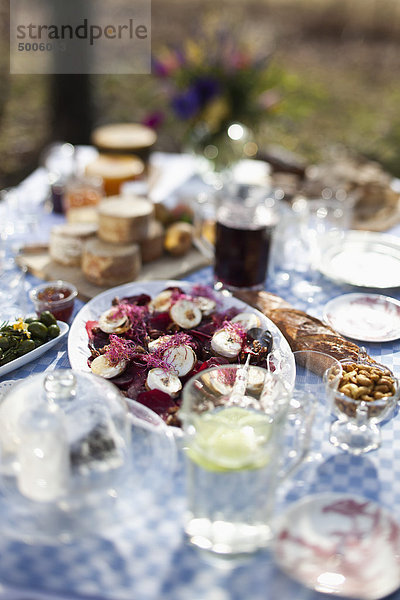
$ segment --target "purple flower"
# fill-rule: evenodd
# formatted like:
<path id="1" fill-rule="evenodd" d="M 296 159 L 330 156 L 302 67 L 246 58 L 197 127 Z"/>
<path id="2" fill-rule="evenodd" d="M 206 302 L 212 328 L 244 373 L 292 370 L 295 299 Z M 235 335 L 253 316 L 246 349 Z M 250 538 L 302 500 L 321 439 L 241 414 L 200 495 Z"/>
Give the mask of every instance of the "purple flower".
<path id="1" fill-rule="evenodd" d="M 158 129 L 163 123 L 165 119 L 165 114 L 161 111 L 155 111 L 151 113 L 150 113 L 143 119 L 142 124 L 154 129 Z"/>
<path id="2" fill-rule="evenodd" d="M 199 96 L 196 87 L 190 87 L 188 90 L 176 96 L 172 100 L 172 107 L 175 113 L 179 118 L 184 119 L 189 119 L 194 116 L 199 109 L 201 105 Z"/>
<path id="3" fill-rule="evenodd" d="M 165 77 L 169 75 L 170 70 L 168 66 L 161 61 L 154 58 L 152 58 L 152 72 L 156 75 L 160 77 Z"/>

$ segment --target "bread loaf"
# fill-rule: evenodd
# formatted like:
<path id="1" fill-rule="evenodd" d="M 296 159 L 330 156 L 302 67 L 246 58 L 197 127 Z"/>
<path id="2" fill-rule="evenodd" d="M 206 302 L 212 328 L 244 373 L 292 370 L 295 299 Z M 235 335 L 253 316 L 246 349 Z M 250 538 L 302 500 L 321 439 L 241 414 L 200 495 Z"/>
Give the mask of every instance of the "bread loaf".
<path id="1" fill-rule="evenodd" d="M 67 266 L 80 266 L 81 262 L 82 254 L 85 242 L 90 238 L 95 236 L 98 228 L 96 224 L 84 223 L 69 223 L 53 227 L 50 233 L 49 250 L 51 259 L 60 264 Z"/>
<path id="2" fill-rule="evenodd" d="M 154 210 L 152 203 L 144 199 L 133 196 L 117 196 L 102 201 L 99 206 L 98 211 L 99 230 L 98 235 L 103 241 L 123 244 L 140 242 L 148 237 Z"/>
<path id="3" fill-rule="evenodd" d="M 134 180 L 142 175 L 145 167 L 143 161 L 138 157 L 127 155 L 122 155 L 118 154 L 114 155 L 100 154 L 95 160 L 86 166 L 86 175 L 101 177 L 103 182 L 104 191 L 107 196 L 119 194 L 121 185 L 126 182 Z"/>
<path id="4" fill-rule="evenodd" d="M 159 221 L 154 220 L 151 221 L 148 233 L 148 237 L 140 242 L 140 246 L 142 261 L 144 263 L 150 262 L 159 258 L 163 255 L 165 234 L 163 226 Z"/>
<path id="5" fill-rule="evenodd" d="M 138 244 L 124 245 L 116 245 L 105 243 L 98 239 L 92 239 L 87 242 L 84 248 L 82 260 L 82 269 L 85 276 L 91 283 L 103 286 L 113 286 L 128 282 L 135 280 L 139 273 L 141 268 L 140 250 Z"/>
<path id="6" fill-rule="evenodd" d="M 238 298 L 258 309 L 275 323 L 287 340 L 293 351 L 309 350 L 323 353 L 339 360 L 349 359 L 356 361 L 361 349 L 355 344 L 347 340 L 339 334 L 335 330 L 318 319 L 313 317 L 302 311 L 296 310 L 282 298 L 273 294 L 264 291 L 258 292 L 247 291 L 234 293 Z M 320 374 L 325 370 L 323 358 L 316 355 L 314 359 L 314 364 L 309 365 L 311 370 Z"/>

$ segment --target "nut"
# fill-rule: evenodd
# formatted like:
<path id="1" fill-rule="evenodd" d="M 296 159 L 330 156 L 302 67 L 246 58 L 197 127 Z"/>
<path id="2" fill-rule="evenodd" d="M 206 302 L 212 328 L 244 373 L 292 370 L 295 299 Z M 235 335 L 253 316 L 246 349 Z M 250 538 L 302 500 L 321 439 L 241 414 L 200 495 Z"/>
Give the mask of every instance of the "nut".
<path id="1" fill-rule="evenodd" d="M 364 386 L 368 387 L 372 386 L 372 382 L 370 378 L 363 374 L 360 374 L 356 376 L 356 382 L 362 386 Z"/>
<path id="2" fill-rule="evenodd" d="M 375 386 L 375 392 L 379 392 L 386 393 L 390 391 L 390 389 L 389 385 L 385 384 L 383 384 Z"/>
<path id="3" fill-rule="evenodd" d="M 357 399 L 361 396 L 363 395 L 367 395 L 370 393 L 371 389 L 370 387 L 363 386 L 359 386 L 361 387 L 358 387 L 354 394 L 354 398 Z"/>

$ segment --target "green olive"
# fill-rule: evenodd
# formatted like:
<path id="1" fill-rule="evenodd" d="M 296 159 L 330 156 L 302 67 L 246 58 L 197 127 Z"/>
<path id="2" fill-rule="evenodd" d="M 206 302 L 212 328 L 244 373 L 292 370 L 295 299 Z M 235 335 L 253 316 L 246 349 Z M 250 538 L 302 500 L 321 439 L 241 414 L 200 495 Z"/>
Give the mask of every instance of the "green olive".
<path id="1" fill-rule="evenodd" d="M 34 340 L 30 339 L 25 339 L 27 340 L 22 341 L 17 350 L 17 356 L 21 356 L 35 349 L 36 347 Z"/>
<path id="2" fill-rule="evenodd" d="M 47 336 L 48 329 L 47 328 L 44 324 L 38 321 L 34 321 L 28 325 L 28 330 L 32 335 L 34 338 L 38 338 L 41 340 L 46 340 Z"/>
<path id="3" fill-rule="evenodd" d="M 9 348 L 10 344 L 9 338 L 4 336 L 0 336 L 0 349 L 2 350 L 6 350 Z"/>
<path id="4" fill-rule="evenodd" d="M 48 327 L 51 325 L 53 325 L 57 324 L 57 321 L 53 314 L 49 311 L 43 311 L 40 315 L 39 320 Z"/>
<path id="5" fill-rule="evenodd" d="M 11 355 L 7 356 L 3 356 L 3 357 L 0 362 L 0 366 L 7 364 L 16 358 L 16 355 Z"/>
<path id="6" fill-rule="evenodd" d="M 30 323 L 38 321 L 38 318 L 36 317 L 28 317 L 24 319 L 24 321 L 26 324 L 30 324 Z"/>
<path id="7" fill-rule="evenodd" d="M 48 338 L 51 339 L 58 337 L 60 333 L 60 329 L 58 325 L 56 324 L 51 324 L 48 328 Z"/>

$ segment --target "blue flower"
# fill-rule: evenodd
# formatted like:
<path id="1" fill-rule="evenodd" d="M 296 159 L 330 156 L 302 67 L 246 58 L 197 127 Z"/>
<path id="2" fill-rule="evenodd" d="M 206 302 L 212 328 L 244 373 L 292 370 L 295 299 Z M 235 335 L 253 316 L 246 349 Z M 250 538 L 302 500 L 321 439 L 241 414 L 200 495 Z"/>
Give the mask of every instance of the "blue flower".
<path id="1" fill-rule="evenodd" d="M 220 83 L 215 79 L 211 77 L 200 77 L 194 85 L 201 105 L 204 106 L 219 93 L 220 89 Z"/>
<path id="2" fill-rule="evenodd" d="M 200 108 L 201 104 L 198 92 L 195 86 L 188 89 L 188 90 L 176 96 L 172 100 L 172 107 L 174 111 L 179 118 L 185 119 L 189 119 L 195 115 Z"/>

